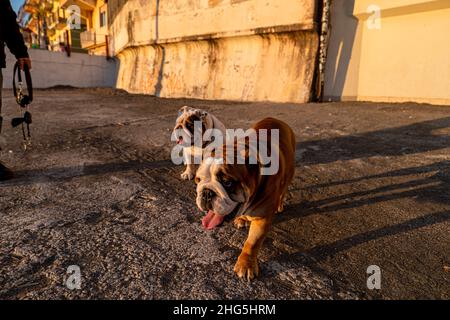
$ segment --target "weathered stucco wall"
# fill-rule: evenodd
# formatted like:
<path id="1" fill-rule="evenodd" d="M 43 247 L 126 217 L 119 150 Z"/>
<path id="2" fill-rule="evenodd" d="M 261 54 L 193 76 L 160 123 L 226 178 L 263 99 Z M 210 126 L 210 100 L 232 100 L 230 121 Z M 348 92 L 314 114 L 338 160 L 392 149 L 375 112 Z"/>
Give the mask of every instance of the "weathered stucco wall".
<path id="1" fill-rule="evenodd" d="M 128 1 L 110 0 L 108 4 L 111 35 L 111 51 L 120 59 L 120 66 L 117 86 L 134 93 L 145 93 L 165 97 L 188 97 L 206 99 L 219 99 L 292 102 L 305 102 L 309 100 L 318 45 L 318 38 L 314 21 L 316 7 L 315 1 L 307 0 L 184 0 L 166 1 L 134 0 Z"/>

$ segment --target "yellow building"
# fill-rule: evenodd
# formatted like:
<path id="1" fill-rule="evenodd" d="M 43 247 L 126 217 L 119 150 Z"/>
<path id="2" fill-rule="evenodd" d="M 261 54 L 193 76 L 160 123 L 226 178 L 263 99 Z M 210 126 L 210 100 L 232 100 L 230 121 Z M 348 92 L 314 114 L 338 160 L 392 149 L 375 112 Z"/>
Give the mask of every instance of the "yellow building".
<path id="1" fill-rule="evenodd" d="M 46 0 L 42 1 L 36 0 L 26 0 L 21 10 L 20 17 L 26 17 L 26 21 L 22 21 L 23 27 L 29 29 L 35 34 L 37 39 L 33 43 L 33 47 L 55 51 L 60 51 L 63 45 L 72 44 L 71 38 L 72 34 L 67 22 L 68 16 L 65 9 L 61 7 L 60 1 L 56 0 Z"/>
<path id="2" fill-rule="evenodd" d="M 90 54 L 101 55 L 107 55 L 107 37 L 108 33 L 107 20 L 107 5 L 105 0 L 58 0 L 61 9 L 65 10 L 66 17 L 74 17 L 75 20 L 71 20 L 72 23 L 79 24 L 79 26 L 70 27 L 70 24 L 66 23 L 65 30 L 69 30 L 71 46 L 74 51 L 89 52 Z"/>
<path id="3" fill-rule="evenodd" d="M 93 1 L 91 2 L 96 5 L 89 8 L 93 9 L 89 11 L 89 17 L 87 26 L 87 30 L 81 33 L 81 47 L 88 50 L 90 54 L 101 55 L 109 55 L 107 47 L 108 43 L 108 32 L 107 1 L 103 0 Z"/>
<path id="4" fill-rule="evenodd" d="M 48 47 L 48 37 L 47 18 L 48 14 L 52 9 L 53 4 L 51 0 L 40 1 L 38 0 L 26 0 L 24 4 L 20 10 L 19 15 L 20 19 L 25 19 L 26 16 L 26 21 L 23 21 L 23 27 L 28 30 L 33 34 L 33 38 L 29 44 L 30 46 L 38 48 L 47 49 Z"/>
<path id="5" fill-rule="evenodd" d="M 70 45 L 70 51 L 77 52 L 88 52 L 92 54 L 103 55 L 107 55 L 107 5 L 105 0 L 98 1 L 94 0 L 26 0 L 22 10 L 29 15 L 26 22 L 24 23 L 24 27 L 32 30 L 38 35 L 37 47 L 54 51 L 68 50 L 67 45 Z"/>
<path id="6" fill-rule="evenodd" d="M 50 50 L 55 51 L 60 51 L 64 45 L 71 42 L 71 35 L 67 27 L 67 18 L 66 13 L 64 9 L 60 7 L 59 1 L 53 1 L 51 10 L 47 16 L 48 29 L 47 34 L 48 34 Z"/>
<path id="7" fill-rule="evenodd" d="M 325 80 L 325 100 L 358 100 L 392 102 L 403 102 L 410 101 L 450 105 L 450 43 L 448 34 L 450 30 L 450 0 L 398 0 L 394 1 L 382 0 L 347 0 L 343 1 L 334 1 L 331 10 L 331 23 L 332 29 L 327 60 Z"/>

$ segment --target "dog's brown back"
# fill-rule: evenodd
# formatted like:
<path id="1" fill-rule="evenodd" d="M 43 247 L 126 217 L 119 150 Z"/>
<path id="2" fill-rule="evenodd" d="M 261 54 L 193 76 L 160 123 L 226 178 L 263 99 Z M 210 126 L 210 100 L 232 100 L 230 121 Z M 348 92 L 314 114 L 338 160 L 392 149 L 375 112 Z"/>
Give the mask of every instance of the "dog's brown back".
<path id="1" fill-rule="evenodd" d="M 279 142 L 278 146 L 279 164 L 279 168 L 277 173 L 273 175 L 262 176 L 259 185 L 245 211 L 244 215 L 255 217 L 269 216 L 283 210 L 283 204 L 289 185 L 293 178 L 295 171 L 295 154 L 296 144 L 294 132 L 285 122 L 274 118 L 266 118 L 256 123 L 251 127 L 258 133 L 258 141 L 260 138 L 260 129 L 267 129 L 268 146 L 270 146 L 271 130 L 279 130 Z"/>

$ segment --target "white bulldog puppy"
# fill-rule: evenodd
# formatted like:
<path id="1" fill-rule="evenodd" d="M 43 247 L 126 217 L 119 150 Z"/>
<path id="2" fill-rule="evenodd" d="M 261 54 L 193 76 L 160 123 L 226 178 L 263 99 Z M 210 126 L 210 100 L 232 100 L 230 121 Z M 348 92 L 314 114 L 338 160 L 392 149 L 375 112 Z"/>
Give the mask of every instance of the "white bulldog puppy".
<path id="1" fill-rule="evenodd" d="M 186 167 L 185 171 L 181 174 L 181 178 L 185 180 L 192 180 L 195 176 L 196 171 L 193 159 L 197 158 L 200 159 L 210 142 L 208 137 L 204 134 L 213 130 L 219 130 L 225 138 L 226 132 L 226 127 L 218 118 L 206 111 L 185 106 L 180 109 L 173 132 L 174 139 L 178 144 L 183 146 L 183 157 Z M 199 142 L 198 139 L 202 139 Z"/>

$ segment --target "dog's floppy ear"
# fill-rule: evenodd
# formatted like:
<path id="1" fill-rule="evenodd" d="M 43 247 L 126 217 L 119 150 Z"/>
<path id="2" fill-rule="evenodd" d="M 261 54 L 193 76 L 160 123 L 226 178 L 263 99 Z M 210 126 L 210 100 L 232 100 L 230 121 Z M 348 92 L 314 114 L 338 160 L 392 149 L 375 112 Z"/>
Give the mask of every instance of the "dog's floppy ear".
<path id="1" fill-rule="evenodd" d="M 209 113 L 203 110 L 196 110 L 195 113 L 195 115 L 199 117 L 202 121 L 203 120 L 207 117 L 208 114 Z"/>

